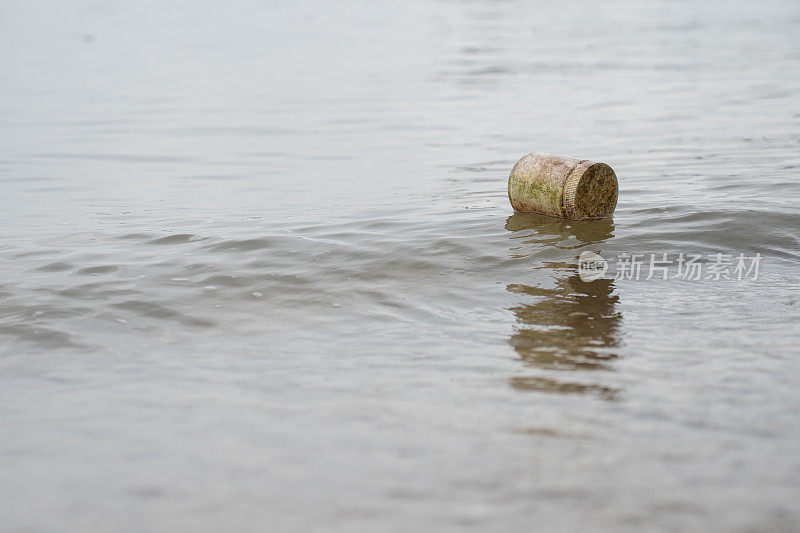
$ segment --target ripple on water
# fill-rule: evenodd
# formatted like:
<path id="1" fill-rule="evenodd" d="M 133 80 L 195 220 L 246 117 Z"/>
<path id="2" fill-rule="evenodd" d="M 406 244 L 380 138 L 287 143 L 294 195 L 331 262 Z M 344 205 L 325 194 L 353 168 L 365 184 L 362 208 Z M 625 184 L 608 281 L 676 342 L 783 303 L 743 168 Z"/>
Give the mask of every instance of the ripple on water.
<path id="1" fill-rule="evenodd" d="M 173 235 L 165 236 L 147 241 L 146 244 L 155 245 L 165 245 L 180 244 L 200 240 L 194 234 L 175 234 Z M 136 238 L 136 235 L 129 235 L 125 238 Z"/>
<path id="2" fill-rule="evenodd" d="M 226 252 L 230 251 L 234 252 L 238 251 L 243 252 L 264 250 L 275 247 L 275 243 L 274 239 L 263 237 L 265 238 L 258 238 L 235 240 L 228 240 L 207 246 L 206 249 L 211 252 Z"/>
<path id="3" fill-rule="evenodd" d="M 107 274 L 115 272 L 120 268 L 114 265 L 102 265 L 100 266 L 88 267 L 78 270 L 76 274 L 83 275 L 91 275 L 98 276 L 103 274 Z"/>
<path id="4" fill-rule="evenodd" d="M 756 253 L 787 260 L 800 260 L 800 236 L 795 228 L 800 227 L 800 213 L 738 208 L 729 210 L 707 209 L 683 205 L 672 209 L 662 210 L 645 209 L 636 212 L 636 220 L 626 224 L 611 245 L 613 249 L 652 253 L 666 252 L 671 253 L 686 252 L 706 254 L 723 253 L 745 253 L 749 255 Z"/>
<path id="5" fill-rule="evenodd" d="M 49 263 L 36 269 L 43 272 L 62 272 L 74 269 L 75 266 L 65 262 L 55 262 L 53 263 Z"/>
<path id="6" fill-rule="evenodd" d="M 209 319 L 196 317 L 176 310 L 165 304 L 156 301 L 136 300 L 129 300 L 118 303 L 111 304 L 110 307 L 131 312 L 144 318 L 148 318 L 158 320 L 167 320 L 181 323 L 188 326 L 197 327 L 210 327 L 215 325 L 215 322 Z"/>

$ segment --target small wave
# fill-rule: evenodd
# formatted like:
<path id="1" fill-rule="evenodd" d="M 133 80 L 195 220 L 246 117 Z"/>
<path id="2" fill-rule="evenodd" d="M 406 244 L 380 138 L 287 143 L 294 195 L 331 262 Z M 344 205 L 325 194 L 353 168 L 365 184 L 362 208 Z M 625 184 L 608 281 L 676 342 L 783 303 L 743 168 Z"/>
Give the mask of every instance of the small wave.
<path id="1" fill-rule="evenodd" d="M 37 271 L 48 272 L 61 272 L 73 269 L 75 267 L 69 263 L 63 262 L 54 262 L 40 267 L 36 269 Z"/>
<path id="2" fill-rule="evenodd" d="M 103 266 L 89 267 L 81 269 L 76 273 L 84 275 L 98 275 L 105 274 L 117 271 L 118 267 L 114 265 L 101 265 Z"/>
<path id="3" fill-rule="evenodd" d="M 207 249 L 213 252 L 238 251 L 250 251 L 267 249 L 273 247 L 273 242 L 265 238 L 253 238 L 255 239 L 231 240 L 208 246 Z"/>
<path id="4" fill-rule="evenodd" d="M 164 245 L 179 244 L 189 242 L 193 240 L 199 240 L 192 234 L 175 234 L 167 236 L 154 239 L 147 242 L 146 244 L 155 245 Z"/>

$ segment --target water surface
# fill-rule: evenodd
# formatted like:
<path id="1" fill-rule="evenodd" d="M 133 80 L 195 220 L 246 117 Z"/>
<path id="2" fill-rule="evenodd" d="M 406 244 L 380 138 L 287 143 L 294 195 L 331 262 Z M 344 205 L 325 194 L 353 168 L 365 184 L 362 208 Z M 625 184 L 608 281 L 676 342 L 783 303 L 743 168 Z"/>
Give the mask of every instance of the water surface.
<path id="1" fill-rule="evenodd" d="M 798 231 L 800 220 L 800 10 L 797 2 L 462 2 L 418 0 L 394 5 L 364 2 L 83 2 L 3 3 L 0 12 L 0 502 L 6 531 L 272 531 L 625 530 L 795 530 L 800 528 L 800 420 Z M 612 220 L 576 223 L 511 211 L 504 187 L 517 158 L 534 150 L 611 163 L 620 178 L 620 201 Z M 584 250 L 612 259 L 623 254 L 761 254 L 756 280 L 580 279 L 576 262 Z"/>

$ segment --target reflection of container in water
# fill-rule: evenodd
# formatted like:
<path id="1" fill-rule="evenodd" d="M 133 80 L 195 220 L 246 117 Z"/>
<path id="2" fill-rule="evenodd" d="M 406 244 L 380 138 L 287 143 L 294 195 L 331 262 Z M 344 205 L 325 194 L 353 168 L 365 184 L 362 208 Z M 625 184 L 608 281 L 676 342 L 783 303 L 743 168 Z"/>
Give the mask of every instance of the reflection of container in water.
<path id="1" fill-rule="evenodd" d="M 531 153 L 521 158 L 514 166 L 509 177 L 508 188 L 509 199 L 514 210 L 520 212 L 532 212 L 575 220 L 602 218 L 611 214 L 616 206 L 618 191 L 617 179 L 613 170 L 607 164 L 544 154 Z"/>

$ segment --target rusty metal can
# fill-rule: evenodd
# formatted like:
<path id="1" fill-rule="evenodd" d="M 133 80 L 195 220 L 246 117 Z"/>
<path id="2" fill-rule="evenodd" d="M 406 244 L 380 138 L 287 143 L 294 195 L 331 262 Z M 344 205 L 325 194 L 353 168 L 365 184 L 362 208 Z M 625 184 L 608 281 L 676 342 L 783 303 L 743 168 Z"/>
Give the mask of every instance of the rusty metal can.
<path id="1" fill-rule="evenodd" d="M 616 176 L 612 168 L 604 163 L 543 154 L 531 153 L 521 158 L 514 166 L 509 177 L 508 192 L 510 203 L 516 212 L 533 212 L 573 220 L 603 218 L 613 213 L 616 206 L 618 194 L 618 184 Z"/>

